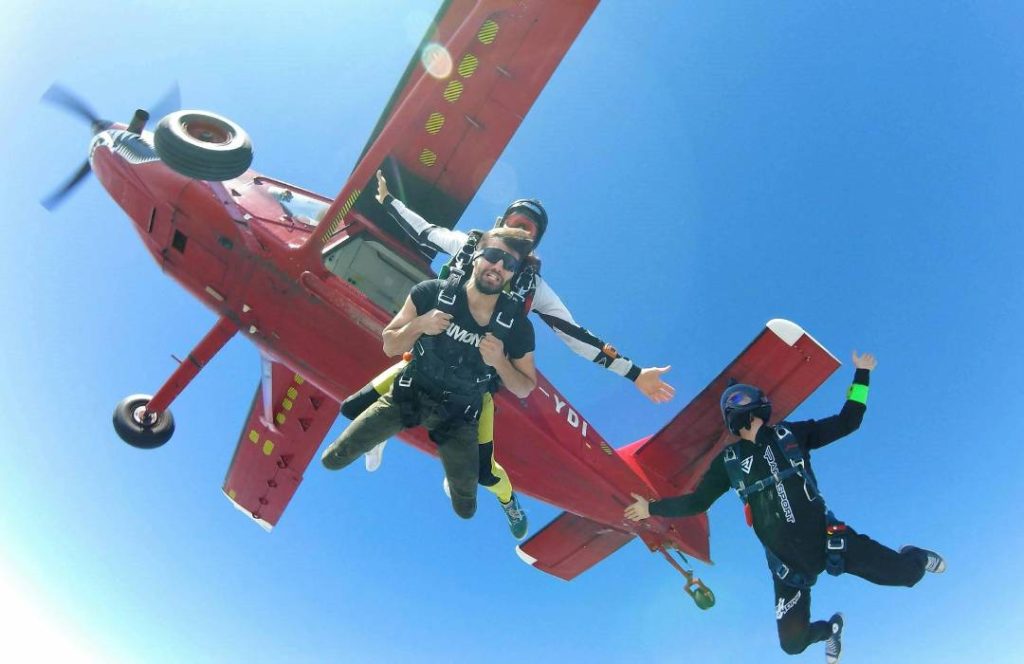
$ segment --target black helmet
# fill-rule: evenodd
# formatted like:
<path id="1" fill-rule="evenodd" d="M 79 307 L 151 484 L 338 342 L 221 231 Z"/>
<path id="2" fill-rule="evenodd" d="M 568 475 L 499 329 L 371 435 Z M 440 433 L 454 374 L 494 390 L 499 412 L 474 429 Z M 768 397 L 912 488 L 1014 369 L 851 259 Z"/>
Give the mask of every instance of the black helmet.
<path id="1" fill-rule="evenodd" d="M 540 201 L 536 199 L 519 199 L 512 202 L 501 217 L 497 220 L 496 227 L 502 227 L 506 218 L 514 212 L 524 214 L 532 219 L 537 225 L 537 233 L 533 243 L 534 247 L 538 246 L 547 227 L 548 223 L 548 217 L 546 211 Z"/>
<path id="2" fill-rule="evenodd" d="M 763 392 L 756 387 L 737 383 L 726 388 L 722 394 L 720 404 L 723 417 L 727 429 L 735 435 L 739 435 L 739 430 L 749 425 L 751 416 L 756 416 L 767 422 L 771 413 L 771 403 Z"/>

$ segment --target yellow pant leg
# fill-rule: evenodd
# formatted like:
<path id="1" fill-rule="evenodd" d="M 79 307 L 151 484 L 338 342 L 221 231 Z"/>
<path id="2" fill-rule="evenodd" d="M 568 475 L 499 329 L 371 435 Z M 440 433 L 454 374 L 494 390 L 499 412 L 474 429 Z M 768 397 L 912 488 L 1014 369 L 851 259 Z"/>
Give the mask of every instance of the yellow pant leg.
<path id="1" fill-rule="evenodd" d="M 390 367 L 374 378 L 371 382 L 376 392 L 381 395 L 385 394 L 390 390 L 393 383 L 398 374 L 403 370 L 408 363 L 403 360 Z"/>
<path id="2" fill-rule="evenodd" d="M 494 456 L 492 444 L 489 462 L 491 475 L 498 478 L 498 482 L 485 488 L 492 493 L 503 503 L 509 502 L 512 498 L 513 488 L 507 473 L 497 462 Z M 493 442 L 494 406 L 492 395 L 488 393 L 484 395 L 478 429 L 478 441 L 481 446 Z M 481 458 L 481 468 L 483 468 L 485 461 Z"/>

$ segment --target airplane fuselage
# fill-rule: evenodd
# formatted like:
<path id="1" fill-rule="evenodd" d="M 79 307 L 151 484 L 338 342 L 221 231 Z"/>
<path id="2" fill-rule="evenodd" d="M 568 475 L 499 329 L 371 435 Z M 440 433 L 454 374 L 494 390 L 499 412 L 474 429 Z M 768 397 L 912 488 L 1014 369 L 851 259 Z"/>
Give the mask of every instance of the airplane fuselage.
<path id="1" fill-rule="evenodd" d="M 90 152 L 93 170 L 112 197 L 130 217 L 137 233 L 161 268 L 219 316 L 231 321 L 266 357 L 289 366 L 339 403 L 394 361 L 382 353 L 381 332 L 403 302 L 409 285 L 433 276 L 426 261 L 383 232 L 354 209 L 320 252 L 308 250 L 318 220 L 295 212 L 296 201 L 326 209 L 331 200 L 251 171 L 222 184 L 190 179 L 171 170 L 157 158 L 149 135 L 126 132 L 121 124 L 94 137 Z M 517 489 L 575 514 L 641 536 L 651 548 L 664 542 L 707 560 L 706 522 L 680 521 L 668 528 L 656 520 L 640 525 L 623 520 L 622 512 L 633 491 L 651 494 L 650 484 L 600 436 L 594 428 L 548 380 L 539 375 L 537 389 L 523 401 L 502 390 L 497 396 L 496 448 Z M 421 428 L 409 429 L 400 437 L 427 453 L 436 452 Z"/>

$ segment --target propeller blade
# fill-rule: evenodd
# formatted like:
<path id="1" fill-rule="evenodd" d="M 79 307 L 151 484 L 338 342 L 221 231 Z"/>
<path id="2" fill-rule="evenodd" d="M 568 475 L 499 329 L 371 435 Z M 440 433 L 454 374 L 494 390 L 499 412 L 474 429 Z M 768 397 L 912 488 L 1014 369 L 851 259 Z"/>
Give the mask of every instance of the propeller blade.
<path id="1" fill-rule="evenodd" d="M 70 112 L 86 120 L 92 124 L 99 122 L 104 122 L 95 112 L 92 108 L 76 95 L 58 84 L 54 84 L 42 95 L 41 99 Z"/>
<path id="2" fill-rule="evenodd" d="M 44 208 L 51 211 L 57 208 L 66 197 L 91 171 L 90 163 L 87 159 L 80 167 L 76 173 L 61 187 L 40 201 Z"/>
<path id="3" fill-rule="evenodd" d="M 170 113 L 181 109 L 181 105 L 180 90 L 177 82 L 174 82 L 164 95 L 152 106 L 148 116 L 155 121 L 158 121 Z"/>

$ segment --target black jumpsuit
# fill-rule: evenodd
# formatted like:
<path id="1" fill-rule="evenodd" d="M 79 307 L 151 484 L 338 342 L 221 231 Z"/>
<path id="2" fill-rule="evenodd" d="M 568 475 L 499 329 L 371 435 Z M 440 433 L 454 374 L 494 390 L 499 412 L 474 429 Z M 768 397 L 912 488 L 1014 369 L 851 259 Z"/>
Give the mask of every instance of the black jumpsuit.
<path id="1" fill-rule="evenodd" d="M 824 571 L 826 559 L 826 507 L 822 498 L 806 486 L 799 475 L 792 476 L 748 497 L 754 530 L 762 544 L 793 570 L 813 579 Z M 839 414 L 824 419 L 782 423 L 761 427 L 754 442 L 739 440 L 738 457 L 747 486 L 789 466 L 789 461 L 779 453 L 770 438 L 791 432 L 800 448 L 806 468 L 810 470 L 810 450 L 818 449 L 854 431 L 860 426 L 867 406 L 855 400 L 847 400 Z M 916 548 L 900 553 L 848 528 L 844 571 L 881 585 L 914 586 L 924 574 L 927 555 Z M 810 589 L 790 587 L 773 575 L 777 624 L 781 647 L 789 654 L 801 653 L 810 643 L 826 640 L 830 634 L 829 623 L 823 620 L 810 623 Z M 714 501 L 731 487 L 722 452 L 715 458 L 692 494 L 650 502 L 651 515 L 670 517 L 689 516 L 706 511 Z M 869 370 L 858 368 L 853 383 L 868 386 Z"/>

